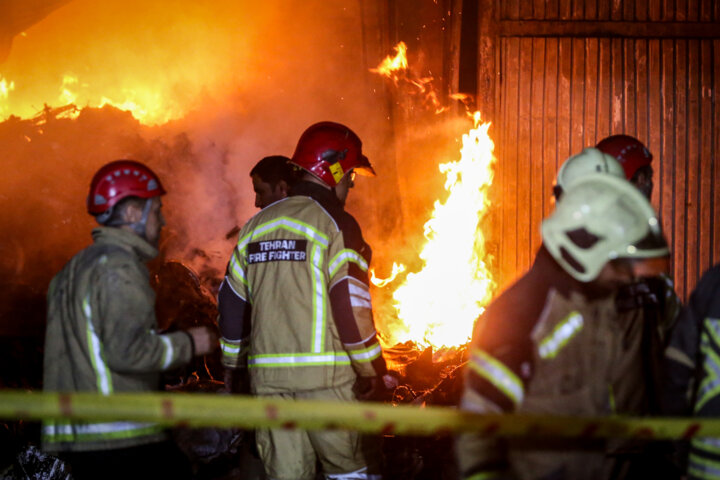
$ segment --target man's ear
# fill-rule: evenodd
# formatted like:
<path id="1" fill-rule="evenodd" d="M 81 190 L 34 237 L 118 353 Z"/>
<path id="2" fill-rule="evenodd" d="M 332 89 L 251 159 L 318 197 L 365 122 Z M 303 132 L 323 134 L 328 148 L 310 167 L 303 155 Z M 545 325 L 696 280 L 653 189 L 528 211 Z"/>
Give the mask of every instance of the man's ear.
<path id="1" fill-rule="evenodd" d="M 282 192 L 283 196 L 287 196 L 289 192 L 289 187 L 286 181 L 282 180 L 280 180 L 277 184 L 276 188 L 278 189 Z"/>
<path id="2" fill-rule="evenodd" d="M 130 201 L 125 207 L 123 214 L 123 221 L 127 223 L 132 223 L 139 222 L 142 217 L 142 208 L 135 202 Z"/>

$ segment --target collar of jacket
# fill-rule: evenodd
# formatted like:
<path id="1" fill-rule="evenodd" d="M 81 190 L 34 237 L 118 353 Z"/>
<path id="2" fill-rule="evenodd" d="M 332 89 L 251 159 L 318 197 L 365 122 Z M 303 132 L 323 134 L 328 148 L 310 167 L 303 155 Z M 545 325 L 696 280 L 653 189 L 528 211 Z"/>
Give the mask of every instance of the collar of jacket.
<path id="1" fill-rule="evenodd" d="M 583 283 L 574 278 L 566 272 L 562 268 L 542 244 L 531 269 L 532 274 L 542 276 L 542 282 L 549 287 L 553 287 L 564 295 L 568 295 L 574 291 L 580 293 L 588 299 L 595 299 L 607 297 L 611 292 L 598 288 L 594 282 Z"/>
<path id="2" fill-rule="evenodd" d="M 325 208 L 329 210 L 332 209 L 343 209 L 343 206 L 338 199 L 333 190 L 322 186 L 312 182 L 304 181 L 300 181 L 292 187 L 292 189 L 289 195 L 292 196 L 307 196 L 313 198 Z"/>
<path id="3" fill-rule="evenodd" d="M 116 227 L 98 227 L 92 230 L 92 236 L 95 244 L 117 245 L 129 251 L 138 256 L 141 261 L 148 261 L 156 257 L 159 253 L 158 249 L 150 244 L 146 240 L 135 233 Z"/>

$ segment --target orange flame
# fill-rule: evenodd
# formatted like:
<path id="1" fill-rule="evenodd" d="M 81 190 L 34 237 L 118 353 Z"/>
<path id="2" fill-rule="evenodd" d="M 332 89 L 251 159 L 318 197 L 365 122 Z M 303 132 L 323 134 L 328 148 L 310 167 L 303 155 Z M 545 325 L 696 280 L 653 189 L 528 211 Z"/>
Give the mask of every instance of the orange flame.
<path id="1" fill-rule="evenodd" d="M 0 75 L 0 114 L 5 114 L 7 107 L 4 101 L 8 99 L 10 92 L 15 89 L 15 85 L 13 81 L 8 82 L 8 81 Z"/>
<path id="2" fill-rule="evenodd" d="M 495 285 L 486 264 L 485 242 L 482 221 L 490 205 L 488 189 L 493 180 L 494 144 L 488 134 L 490 122 L 479 125 L 480 113 L 474 112 L 474 127 L 462 137 L 461 159 L 457 161 L 440 164 L 440 171 L 446 175 L 445 188 L 449 194 L 444 203 L 436 200 L 432 216 L 425 225 L 426 242 L 420 254 L 423 264 L 421 271 L 410 274 L 392 295 L 400 324 L 387 334 L 386 343 L 393 345 L 410 340 L 422 347 L 432 346 L 436 348 L 459 346 L 469 342 L 475 321 L 491 298 Z"/>
<path id="3" fill-rule="evenodd" d="M 374 269 L 370 269 L 370 281 L 376 286 L 380 288 L 384 287 L 395 280 L 398 275 L 406 270 L 406 265 L 400 264 L 393 262 L 391 275 L 387 278 L 383 279 L 376 277 Z"/>
<path id="4" fill-rule="evenodd" d="M 405 43 L 401 41 L 394 48 L 396 53 L 395 56 L 388 56 L 379 64 L 377 68 L 369 69 L 372 72 L 377 73 L 393 80 L 395 84 L 401 83 L 410 95 L 418 95 L 426 101 L 434 110 L 437 115 L 449 109 L 441 104 L 432 83 L 434 79 L 432 76 L 422 77 L 418 77 L 409 69 L 407 57 L 407 47 Z"/>

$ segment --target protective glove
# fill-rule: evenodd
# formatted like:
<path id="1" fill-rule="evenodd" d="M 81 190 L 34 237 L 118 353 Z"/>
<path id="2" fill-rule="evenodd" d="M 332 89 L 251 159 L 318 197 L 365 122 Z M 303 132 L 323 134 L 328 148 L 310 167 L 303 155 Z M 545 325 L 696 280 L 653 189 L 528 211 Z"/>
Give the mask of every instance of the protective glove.
<path id="1" fill-rule="evenodd" d="M 386 374 L 381 376 L 365 377 L 358 377 L 353 387 L 353 391 L 357 399 L 363 401 L 389 401 L 395 389 L 399 384 L 398 378 L 390 374 Z"/>

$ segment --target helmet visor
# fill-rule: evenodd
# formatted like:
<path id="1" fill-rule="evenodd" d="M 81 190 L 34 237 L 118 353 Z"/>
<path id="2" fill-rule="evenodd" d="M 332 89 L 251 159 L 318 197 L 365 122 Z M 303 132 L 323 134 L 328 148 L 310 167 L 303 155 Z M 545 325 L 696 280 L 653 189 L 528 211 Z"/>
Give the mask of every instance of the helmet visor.
<path id="1" fill-rule="evenodd" d="M 359 175 L 372 177 L 376 176 L 376 173 L 366 156 L 362 155 L 358 164 L 352 168 L 356 171 Z"/>

